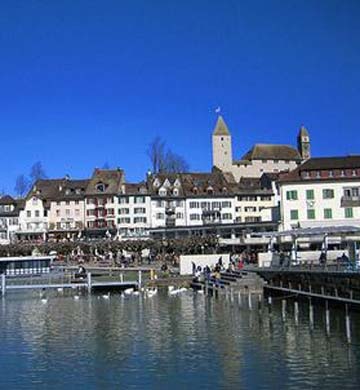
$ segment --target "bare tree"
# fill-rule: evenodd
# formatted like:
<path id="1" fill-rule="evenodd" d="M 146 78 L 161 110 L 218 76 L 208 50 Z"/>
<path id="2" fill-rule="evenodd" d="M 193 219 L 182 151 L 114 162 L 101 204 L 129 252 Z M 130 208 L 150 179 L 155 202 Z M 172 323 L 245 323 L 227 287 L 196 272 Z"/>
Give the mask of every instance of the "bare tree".
<path id="1" fill-rule="evenodd" d="M 41 162 L 39 160 L 38 162 L 34 163 L 32 167 L 31 166 L 30 174 L 31 182 L 34 183 L 38 180 L 41 179 L 46 179 L 47 177 L 47 176 Z"/>
<path id="2" fill-rule="evenodd" d="M 170 150 L 168 150 L 165 156 L 164 165 L 164 171 L 170 173 L 183 173 L 188 171 L 189 170 L 189 166 L 185 159 L 181 156 L 174 153 Z"/>
<path id="3" fill-rule="evenodd" d="M 188 163 L 186 162 L 184 158 L 171 151 L 171 150 L 166 148 L 166 144 L 160 137 L 156 137 L 149 145 L 147 150 L 147 154 L 150 160 L 152 167 L 152 172 L 156 174 L 161 172 L 174 173 L 179 173 L 188 171 L 189 167 Z"/>
<path id="4" fill-rule="evenodd" d="M 147 150 L 147 154 L 150 159 L 150 160 L 152 167 L 152 172 L 157 174 L 160 170 L 163 164 L 165 156 L 165 142 L 159 137 L 157 137 L 153 139 L 149 145 Z"/>
<path id="5" fill-rule="evenodd" d="M 24 195 L 28 192 L 30 185 L 30 181 L 23 173 L 16 178 L 15 188 L 14 188 L 16 195 L 20 196 L 21 197 L 26 196 Z"/>

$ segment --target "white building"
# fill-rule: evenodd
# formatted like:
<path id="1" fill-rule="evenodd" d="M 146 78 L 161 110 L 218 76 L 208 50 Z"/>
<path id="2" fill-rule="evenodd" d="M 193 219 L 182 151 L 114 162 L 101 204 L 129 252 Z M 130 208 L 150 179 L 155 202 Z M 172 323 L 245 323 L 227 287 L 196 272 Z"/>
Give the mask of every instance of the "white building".
<path id="1" fill-rule="evenodd" d="M 263 173 L 277 173 L 283 171 L 290 171 L 296 168 L 301 162 L 310 158 L 310 140 L 308 132 L 304 126 L 300 128 L 297 139 L 298 146 L 298 150 L 293 147 L 288 145 L 266 144 L 256 144 L 239 160 L 233 160 L 232 144 L 232 140 L 230 132 L 222 116 L 219 116 L 212 136 L 212 146 L 213 166 L 218 168 L 224 172 L 228 172 L 232 173 L 236 181 L 239 181 L 241 177 L 261 177 Z"/>
<path id="2" fill-rule="evenodd" d="M 19 228 L 19 215 L 20 211 L 23 206 L 23 199 L 15 199 L 8 195 L 0 197 L 0 244 L 7 244 L 11 242 L 14 238 L 15 234 Z"/>
<path id="3" fill-rule="evenodd" d="M 117 195 L 118 200 L 116 208 L 116 215 L 117 217 L 116 224 L 120 237 L 124 238 L 139 237 L 146 237 L 148 234 L 148 230 L 151 225 L 151 198 L 147 189 L 146 183 L 126 183 L 124 186 L 124 193 Z"/>
<path id="4" fill-rule="evenodd" d="M 295 170 L 281 177 L 279 183 L 281 206 L 281 229 L 286 230 L 299 227 L 332 226 L 347 225 L 360 226 L 360 156 L 346 156 L 348 157 L 311 158 Z"/>

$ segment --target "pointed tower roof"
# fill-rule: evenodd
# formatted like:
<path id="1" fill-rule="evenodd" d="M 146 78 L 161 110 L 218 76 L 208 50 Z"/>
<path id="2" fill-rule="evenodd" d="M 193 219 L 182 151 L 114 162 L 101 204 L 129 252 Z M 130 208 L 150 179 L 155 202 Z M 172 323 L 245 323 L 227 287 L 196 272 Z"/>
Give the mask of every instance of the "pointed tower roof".
<path id="1" fill-rule="evenodd" d="M 217 120 L 216 125 L 214 129 L 213 135 L 224 136 L 230 136 L 230 133 L 226 124 L 222 116 L 220 115 L 219 115 Z"/>
<path id="2" fill-rule="evenodd" d="M 300 127 L 298 136 L 301 137 L 305 136 L 309 137 L 309 135 L 308 131 L 305 127 L 304 125 L 300 125 L 302 126 Z"/>

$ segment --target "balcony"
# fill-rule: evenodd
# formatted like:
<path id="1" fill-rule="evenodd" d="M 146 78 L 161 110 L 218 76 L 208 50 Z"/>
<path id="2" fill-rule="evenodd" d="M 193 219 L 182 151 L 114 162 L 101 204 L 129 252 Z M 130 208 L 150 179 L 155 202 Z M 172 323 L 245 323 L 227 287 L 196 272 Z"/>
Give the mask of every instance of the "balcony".
<path id="1" fill-rule="evenodd" d="M 349 197 L 343 196 L 341 199 L 341 207 L 360 207 L 360 196 L 355 197 Z"/>
<path id="2" fill-rule="evenodd" d="M 171 216 L 175 214 L 175 207 L 166 207 L 165 211 L 166 215 L 167 215 Z"/>

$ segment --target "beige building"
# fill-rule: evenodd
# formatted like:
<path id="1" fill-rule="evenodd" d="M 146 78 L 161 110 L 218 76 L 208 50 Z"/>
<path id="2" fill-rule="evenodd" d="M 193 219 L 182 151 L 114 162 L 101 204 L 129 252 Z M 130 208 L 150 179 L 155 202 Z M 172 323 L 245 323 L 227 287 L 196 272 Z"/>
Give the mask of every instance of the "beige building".
<path id="1" fill-rule="evenodd" d="M 288 145 L 266 144 L 256 144 L 239 160 L 233 160 L 232 145 L 232 140 L 230 132 L 222 116 L 219 116 L 212 136 L 212 144 L 213 166 L 218 168 L 225 172 L 229 172 L 233 174 L 236 181 L 240 181 L 240 177 L 261 177 L 263 173 L 276 173 L 284 171 L 290 171 L 294 169 L 305 160 L 310 159 L 310 140 L 308 132 L 304 126 L 301 126 L 297 139 L 298 143 L 298 149 Z"/>

